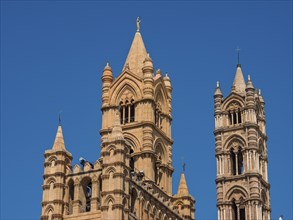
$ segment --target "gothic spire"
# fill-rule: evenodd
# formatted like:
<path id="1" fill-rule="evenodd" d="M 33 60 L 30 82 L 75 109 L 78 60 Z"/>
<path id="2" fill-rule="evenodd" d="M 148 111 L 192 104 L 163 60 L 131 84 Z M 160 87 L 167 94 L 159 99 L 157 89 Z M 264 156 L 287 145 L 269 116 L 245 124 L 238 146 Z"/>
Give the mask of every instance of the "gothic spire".
<path id="1" fill-rule="evenodd" d="M 55 139 L 52 149 L 55 150 L 66 150 L 64 142 L 64 140 L 63 136 L 61 123 L 59 121 L 59 123 L 56 136 Z"/>
<path id="2" fill-rule="evenodd" d="M 220 88 L 220 83 L 221 82 L 217 81 L 215 92 L 214 91 L 214 96 L 218 96 L 216 95 L 222 96 L 222 92 Z"/>
<path id="3" fill-rule="evenodd" d="M 234 80 L 232 88 L 232 92 L 233 91 L 241 95 L 244 95 L 245 94 L 245 90 L 246 86 L 244 78 L 242 72 L 240 63 L 239 65 L 238 63 L 237 67 Z"/>
<path id="4" fill-rule="evenodd" d="M 178 188 L 177 195 L 178 196 L 188 196 L 189 194 L 188 188 L 187 186 L 185 176 L 183 171 L 181 174 L 181 176 Z"/>
<path id="5" fill-rule="evenodd" d="M 142 72 L 143 64 L 144 60 L 148 57 L 146 49 L 140 32 L 140 27 L 138 24 L 137 30 L 136 32 L 131 46 L 126 60 L 124 66 L 123 70 L 128 63 L 129 67 L 129 68 L 131 72 L 138 75 L 142 77 Z"/>

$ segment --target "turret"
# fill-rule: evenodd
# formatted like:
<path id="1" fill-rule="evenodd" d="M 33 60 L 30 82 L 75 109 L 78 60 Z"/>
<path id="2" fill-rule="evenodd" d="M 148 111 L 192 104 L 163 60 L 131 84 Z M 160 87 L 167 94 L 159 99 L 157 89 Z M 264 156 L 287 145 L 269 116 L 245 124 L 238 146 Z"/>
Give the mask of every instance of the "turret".
<path id="1" fill-rule="evenodd" d="M 153 91 L 154 82 L 153 77 L 154 70 L 152 60 L 149 55 L 148 53 L 147 56 L 144 61 L 143 64 L 143 69 L 142 67 L 143 75 L 144 86 L 143 89 L 144 97 L 152 99 L 153 97 L 154 92 Z"/>
<path id="2" fill-rule="evenodd" d="M 102 77 L 102 107 L 107 106 L 109 101 L 109 90 L 111 85 L 113 81 L 113 77 L 112 70 L 108 62 L 107 63 L 104 69 Z"/>
<path id="3" fill-rule="evenodd" d="M 191 195 L 189 193 L 184 173 L 182 171 L 177 193 L 174 197 L 175 198 L 174 205 L 174 206 L 178 211 L 181 216 L 183 216 L 184 219 L 194 219 L 194 214 L 195 208 L 194 210 L 195 201 Z"/>
<path id="4" fill-rule="evenodd" d="M 223 98 L 222 92 L 220 88 L 220 84 L 218 80 L 217 82 L 216 87 L 214 94 L 214 109 L 216 114 L 220 112 L 221 110 L 222 97 Z"/>
<path id="5" fill-rule="evenodd" d="M 67 151 L 65 147 L 61 124 L 59 123 L 55 140 L 52 149 L 46 150 L 44 156 L 45 156 L 44 171 L 43 180 L 44 178 L 43 189 L 42 214 L 41 219 L 52 219 L 61 220 L 63 213 L 68 207 L 67 202 L 63 203 L 65 183 L 65 176 L 71 172 L 71 167 L 72 155 Z"/>
<path id="6" fill-rule="evenodd" d="M 118 111 L 115 116 L 114 127 L 113 125 L 112 131 L 107 138 L 103 139 L 103 142 L 101 146 L 101 154 L 103 159 L 102 182 L 102 187 L 103 191 L 102 196 L 102 205 L 101 210 L 102 212 L 101 219 L 128 219 L 128 209 L 125 208 L 128 203 L 127 198 L 129 198 L 130 163 L 129 161 L 130 155 L 130 148 L 126 145 L 126 141 L 122 132 L 122 128 L 120 122 L 120 117 Z"/>
<path id="7" fill-rule="evenodd" d="M 172 96 L 172 88 L 171 81 L 167 73 L 166 74 L 164 78 L 163 78 L 165 86 L 166 86 L 166 88 L 168 95 L 168 102 L 169 112 L 171 115 L 172 109 L 172 104 L 171 106 Z"/>

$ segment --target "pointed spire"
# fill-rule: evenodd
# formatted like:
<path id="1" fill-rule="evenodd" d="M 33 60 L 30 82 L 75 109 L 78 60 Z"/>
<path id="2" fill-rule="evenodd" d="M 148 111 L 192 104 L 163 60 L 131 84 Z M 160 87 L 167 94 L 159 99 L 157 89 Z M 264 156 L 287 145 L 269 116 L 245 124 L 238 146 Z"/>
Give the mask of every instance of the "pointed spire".
<path id="1" fill-rule="evenodd" d="M 216 86 L 215 93 L 214 91 L 214 96 L 218 95 L 222 96 L 222 92 L 220 88 L 220 84 L 219 81 L 217 81 Z"/>
<path id="2" fill-rule="evenodd" d="M 246 85 L 246 89 L 254 89 L 254 87 L 251 80 L 250 75 L 248 75 L 248 80 Z"/>
<path id="3" fill-rule="evenodd" d="M 141 34 L 139 31 L 140 26 L 138 24 L 137 31 L 138 30 L 137 32 L 136 32 L 131 46 L 126 60 L 124 66 L 123 70 L 128 62 L 129 66 L 129 68 L 131 72 L 138 75 L 142 77 L 143 76 L 142 71 L 143 65 L 146 58 L 148 59 L 147 53 Z M 139 23 L 137 23 L 137 24 L 141 23 L 139 19 Z"/>
<path id="4" fill-rule="evenodd" d="M 242 73 L 241 66 L 240 64 L 237 64 L 237 67 L 234 80 L 232 88 L 232 92 L 233 91 L 241 95 L 245 95 L 245 89 L 246 87 L 244 78 Z"/>
<path id="5" fill-rule="evenodd" d="M 64 141 L 62 130 L 61 121 L 60 117 L 58 118 L 60 119 L 59 123 L 56 136 L 55 139 L 52 149 L 55 150 L 66 150 L 65 146 Z"/>
<path id="6" fill-rule="evenodd" d="M 183 171 L 181 174 L 181 176 L 178 188 L 177 195 L 178 196 L 188 196 L 189 194 L 188 188 L 187 186 L 185 176 Z"/>

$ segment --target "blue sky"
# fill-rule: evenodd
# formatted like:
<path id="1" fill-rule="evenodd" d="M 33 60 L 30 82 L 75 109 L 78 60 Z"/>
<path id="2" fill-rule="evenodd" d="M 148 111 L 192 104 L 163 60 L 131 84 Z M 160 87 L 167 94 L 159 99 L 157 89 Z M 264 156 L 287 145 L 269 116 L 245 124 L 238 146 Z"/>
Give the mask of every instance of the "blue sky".
<path id="1" fill-rule="evenodd" d="M 196 219 L 217 219 L 215 180 L 216 169 L 214 145 L 213 93 L 218 79 L 225 97 L 230 91 L 236 69 L 237 59 L 236 47 L 241 47 L 240 60 L 245 79 L 249 73 L 255 87 L 261 89 L 266 103 L 269 164 L 269 180 L 271 184 L 271 203 L 273 220 L 283 213 L 285 219 L 292 219 L 292 1 L 282 1 L 145 1 L 1 1 L 1 219 L 39 219 L 41 211 L 43 163 L 43 154 L 45 150 L 51 148 L 55 137 L 58 121 L 58 113 L 62 109 L 62 121 L 66 147 L 74 156 L 73 164 L 77 163 L 80 155 L 93 162 L 99 158 L 99 130 L 101 126 L 101 75 L 106 61 L 110 61 L 115 76 L 120 74 L 136 29 L 135 20 L 137 16 L 141 16 L 141 32 L 147 49 L 150 53 L 156 69 L 160 68 L 163 73 L 168 72 L 173 84 L 173 163 L 175 170 L 173 177 L 173 194 L 177 190 L 183 157 L 186 164 L 186 177 L 190 193 L 196 198 Z"/>

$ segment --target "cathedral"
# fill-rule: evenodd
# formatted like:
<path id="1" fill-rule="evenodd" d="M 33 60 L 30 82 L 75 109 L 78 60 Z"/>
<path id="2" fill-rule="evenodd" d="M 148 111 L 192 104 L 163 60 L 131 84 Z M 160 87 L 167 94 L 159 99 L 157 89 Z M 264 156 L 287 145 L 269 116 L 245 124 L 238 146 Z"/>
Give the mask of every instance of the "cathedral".
<path id="1" fill-rule="evenodd" d="M 114 79 L 110 63 L 106 64 L 102 74 L 102 123 L 100 132 L 101 138 L 100 148 L 101 152 L 100 157 L 93 163 L 80 158 L 80 164 L 72 165 L 72 156 L 65 146 L 61 123 L 59 123 L 54 143 L 51 149 L 45 151 L 44 173 L 42 207 L 41 220 L 174 220 L 195 220 L 195 200 L 189 193 L 184 172 L 181 173 L 177 194 L 172 194 L 172 174 L 174 170 L 172 163 L 172 147 L 173 141 L 171 133 L 172 111 L 172 84 L 168 75 L 163 76 L 159 69 L 154 71 L 153 62 L 145 47 L 140 30 L 140 19 L 136 21 L 137 29 L 122 71 L 118 77 Z M 249 77 L 246 84 L 239 63 L 230 95 L 224 99 L 218 82 L 214 95 L 215 139 L 215 153 L 217 164 L 216 180 L 217 196 L 218 220 L 252 220 L 257 219 L 270 220 L 270 212 L 269 186 L 267 172 L 267 153 L 265 123 L 264 100 L 259 90 L 255 90 Z"/>

